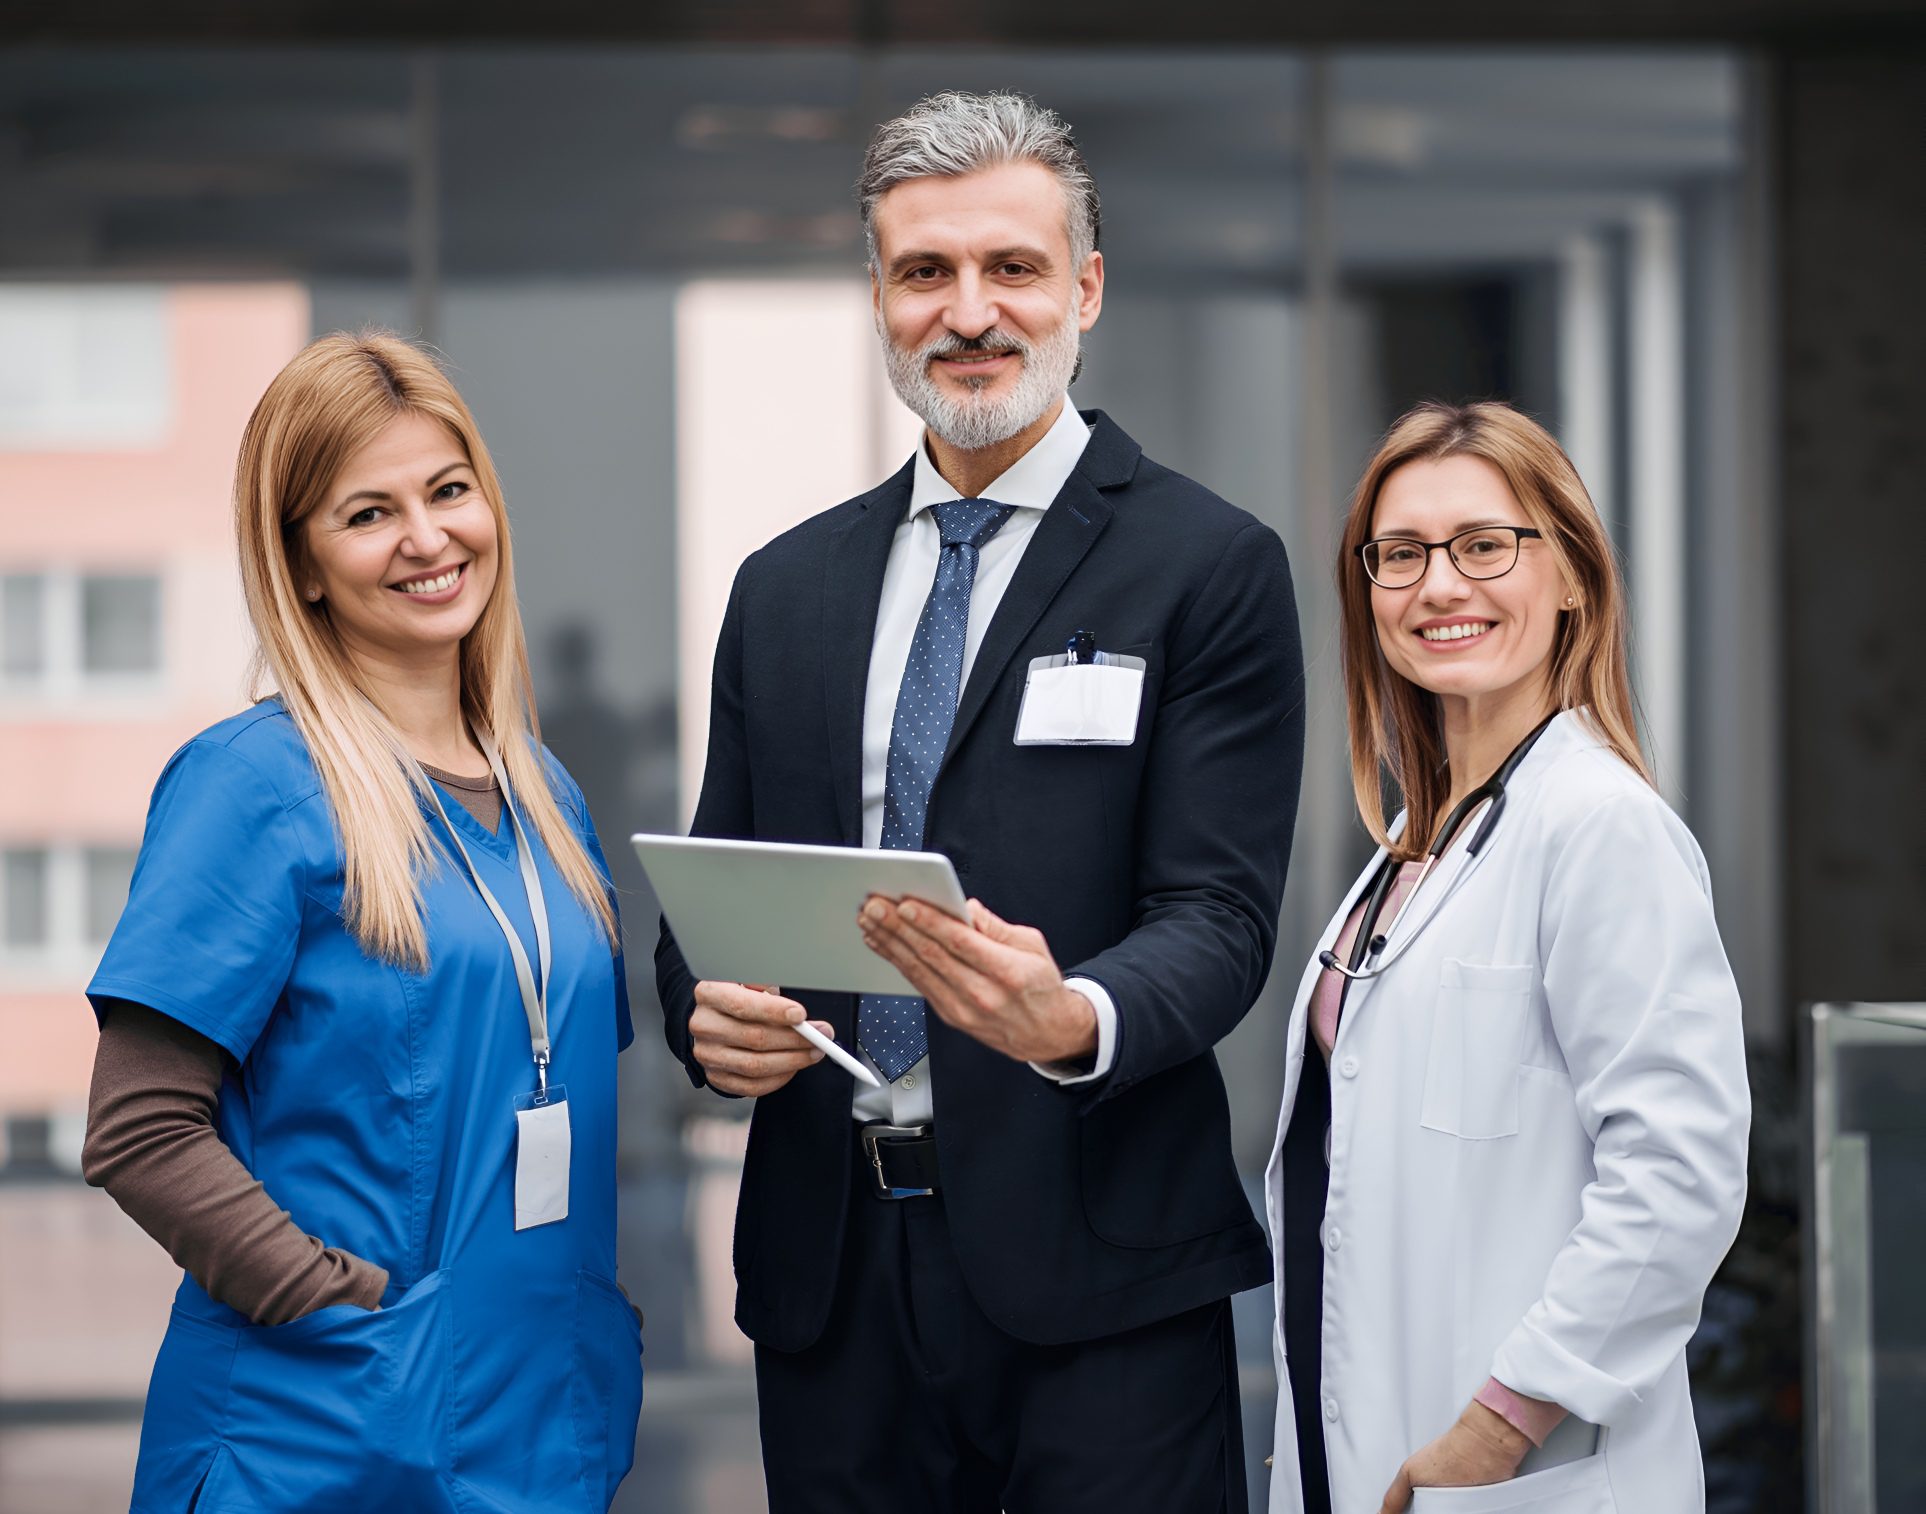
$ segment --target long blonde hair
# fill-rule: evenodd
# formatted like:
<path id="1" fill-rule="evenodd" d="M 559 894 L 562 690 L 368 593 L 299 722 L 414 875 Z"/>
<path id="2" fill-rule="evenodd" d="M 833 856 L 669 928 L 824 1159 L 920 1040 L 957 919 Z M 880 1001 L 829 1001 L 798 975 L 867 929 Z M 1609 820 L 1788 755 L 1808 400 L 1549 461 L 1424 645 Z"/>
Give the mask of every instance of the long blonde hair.
<path id="1" fill-rule="evenodd" d="M 462 448 L 495 520 L 500 565 L 492 593 L 459 651 L 462 708 L 477 733 L 495 742 L 521 814 L 537 833 L 571 892 L 598 921 L 613 950 L 617 931 L 607 883 L 562 813 L 543 763 L 521 618 L 514 589 L 510 536 L 499 479 L 471 414 L 449 379 L 427 355 L 389 332 L 335 333 L 310 343 L 273 380 L 244 429 L 234 486 L 236 532 L 246 604 L 257 640 L 253 689 L 271 681 L 318 770 L 345 860 L 343 919 L 365 953 L 421 972 L 429 964 L 419 884 L 443 862 L 421 805 L 425 780 L 367 691 L 323 604 L 308 604 L 299 590 L 305 557 L 304 521 L 325 499 L 347 460 L 399 416 L 413 413 L 441 423 Z"/>
<path id="2" fill-rule="evenodd" d="M 1370 536 L 1373 516 L 1385 480 L 1406 462 L 1475 456 L 1496 467 L 1549 550 L 1578 603 L 1561 613 L 1552 648 L 1549 681 L 1554 709 L 1584 709 L 1599 737 L 1649 783 L 1652 778 L 1640 750 L 1628 666 L 1625 594 L 1613 547 L 1587 491 L 1567 456 L 1546 429 L 1509 405 L 1492 401 L 1460 405 L 1426 402 L 1405 413 L 1387 430 L 1356 485 L 1339 547 L 1337 567 L 1352 779 L 1360 815 L 1373 837 L 1403 861 L 1422 856 L 1440 822 L 1451 790 L 1438 697 L 1393 671 L 1383 657 L 1372 612 L 1371 586 L 1356 551 Z M 1408 820 L 1399 842 L 1390 840 L 1381 783 L 1387 774 L 1400 790 Z"/>

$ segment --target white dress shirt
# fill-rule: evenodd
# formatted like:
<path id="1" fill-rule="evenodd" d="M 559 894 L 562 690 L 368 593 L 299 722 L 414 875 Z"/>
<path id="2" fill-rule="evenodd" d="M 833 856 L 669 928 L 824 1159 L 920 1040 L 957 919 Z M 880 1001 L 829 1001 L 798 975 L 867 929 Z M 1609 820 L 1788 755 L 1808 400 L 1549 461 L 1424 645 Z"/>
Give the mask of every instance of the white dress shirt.
<path id="1" fill-rule="evenodd" d="M 924 445 L 918 445 L 909 510 L 894 534 L 885 572 L 866 685 L 862 761 L 863 845 L 875 849 L 881 845 L 889 747 L 896 703 L 918 621 L 933 586 L 941 552 L 941 532 L 930 506 L 963 497 L 939 474 Z M 1074 470 L 1089 439 L 1089 429 L 1066 397 L 1056 422 L 1028 452 L 982 491 L 981 498 L 1014 507 L 1014 514 L 980 550 L 966 632 L 961 679 L 966 683 L 988 626 L 1041 519 Z M 931 1123 L 935 1112 L 928 1055 L 878 1090 L 857 1083 L 853 1106 L 854 1119 L 907 1126 Z M 1117 1011 L 1107 992 L 1092 980 L 1072 978 L 1065 983 L 1090 1001 L 1097 1017 L 1098 1043 L 1094 1067 L 1088 1071 L 1030 1063 L 1041 1076 L 1063 1084 L 1088 1082 L 1109 1073 L 1116 1051 Z M 874 1061 L 858 1050 L 861 1060 L 882 1080 Z"/>

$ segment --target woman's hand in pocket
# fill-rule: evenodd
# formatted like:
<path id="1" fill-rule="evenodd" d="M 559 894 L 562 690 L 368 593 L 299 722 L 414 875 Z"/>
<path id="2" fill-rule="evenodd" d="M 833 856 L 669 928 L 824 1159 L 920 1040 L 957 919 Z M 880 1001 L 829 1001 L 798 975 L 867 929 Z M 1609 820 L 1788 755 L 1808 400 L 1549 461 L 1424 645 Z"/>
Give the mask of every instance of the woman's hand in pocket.
<path id="1" fill-rule="evenodd" d="M 1484 1404 L 1470 1402 L 1451 1429 L 1407 1458 L 1384 1497 L 1379 1514 L 1401 1514 L 1410 1506 L 1414 1487 L 1452 1487 L 1488 1485 L 1511 1479 L 1531 1444 L 1526 1435 Z"/>

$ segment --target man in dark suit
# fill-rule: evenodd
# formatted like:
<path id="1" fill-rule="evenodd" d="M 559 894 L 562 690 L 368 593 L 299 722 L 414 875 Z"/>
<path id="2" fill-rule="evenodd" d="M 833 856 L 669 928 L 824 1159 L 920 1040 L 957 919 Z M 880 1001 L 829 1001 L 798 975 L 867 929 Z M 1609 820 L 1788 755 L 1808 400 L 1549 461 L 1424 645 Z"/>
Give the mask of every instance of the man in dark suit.
<path id="1" fill-rule="evenodd" d="M 928 424 L 924 447 L 894 478 L 782 535 L 742 565 L 720 635 L 697 835 L 940 850 L 974 897 L 967 925 L 912 901 L 871 900 L 854 926 L 924 997 L 796 994 L 693 979 L 665 926 L 656 961 L 669 1043 L 697 1084 L 756 1099 L 736 1224 L 737 1320 L 755 1342 L 766 1476 L 773 1513 L 1061 1514 L 1246 1509 L 1230 1294 L 1270 1280 L 1267 1248 L 1232 1165 L 1227 1100 L 1212 1049 L 1254 1002 L 1271 960 L 1302 759 L 1302 667 L 1285 552 L 1272 530 L 1151 460 L 1101 412 L 1077 413 L 1064 395 L 1104 293 L 1095 185 L 1063 122 L 1022 97 L 944 94 L 878 129 L 860 186 L 879 328 L 895 389 Z M 790 1028 L 806 1018 L 860 1052 L 883 1086 L 861 1088 Z"/>

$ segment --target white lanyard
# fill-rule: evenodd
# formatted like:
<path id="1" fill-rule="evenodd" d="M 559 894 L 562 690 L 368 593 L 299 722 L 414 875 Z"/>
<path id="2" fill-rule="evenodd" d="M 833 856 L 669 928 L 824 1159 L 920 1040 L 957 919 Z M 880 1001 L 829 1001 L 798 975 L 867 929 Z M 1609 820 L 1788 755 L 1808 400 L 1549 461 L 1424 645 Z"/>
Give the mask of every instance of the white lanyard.
<path id="1" fill-rule="evenodd" d="M 520 871 L 533 921 L 541 964 L 541 980 L 538 986 L 519 936 L 496 898 L 483 881 L 431 781 L 426 784 L 444 826 L 480 896 L 499 927 L 511 954 L 528 1026 L 538 1082 L 537 1103 L 547 1100 L 550 1048 L 546 1011 L 552 956 L 549 923 L 542 886 L 527 833 L 516 810 L 505 771 L 493 746 L 483 741 L 482 746 L 502 795 L 502 803 L 515 833 Z"/>

